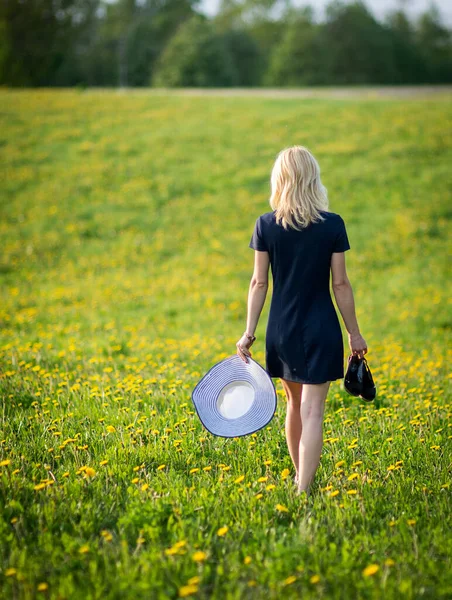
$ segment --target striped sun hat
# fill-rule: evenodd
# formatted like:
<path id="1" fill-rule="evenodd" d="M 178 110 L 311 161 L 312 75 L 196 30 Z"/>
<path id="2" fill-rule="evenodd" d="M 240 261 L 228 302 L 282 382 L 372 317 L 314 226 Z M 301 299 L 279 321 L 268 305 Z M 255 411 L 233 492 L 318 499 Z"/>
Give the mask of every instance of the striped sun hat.
<path id="1" fill-rule="evenodd" d="M 276 411 L 277 399 L 275 387 L 271 378 L 262 366 L 249 356 L 246 364 L 239 356 L 235 354 L 219 362 L 212 367 L 197 384 L 192 393 L 192 399 L 197 413 L 202 423 L 207 430 L 214 435 L 227 438 L 244 436 L 255 432 L 266 426 L 272 419 Z"/>

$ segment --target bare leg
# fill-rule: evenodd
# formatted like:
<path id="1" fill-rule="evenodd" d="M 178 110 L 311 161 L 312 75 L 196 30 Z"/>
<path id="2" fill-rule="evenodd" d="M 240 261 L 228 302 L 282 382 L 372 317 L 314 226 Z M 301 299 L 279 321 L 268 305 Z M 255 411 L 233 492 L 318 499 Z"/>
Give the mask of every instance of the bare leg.
<path id="1" fill-rule="evenodd" d="M 321 454 L 323 443 L 323 417 L 325 405 L 325 400 L 329 389 L 330 381 L 322 384 L 303 384 L 301 408 L 301 417 L 303 424 L 302 432 L 299 449 L 299 467 L 298 488 L 299 492 L 305 491 L 308 496 L 309 493 L 309 487 L 313 480 L 320 461 Z"/>
<path id="2" fill-rule="evenodd" d="M 286 439 L 290 455 L 293 462 L 296 474 L 296 481 L 298 480 L 299 464 L 299 453 L 300 439 L 302 432 L 301 407 L 301 397 L 303 384 L 282 379 L 281 381 L 287 397 L 287 408 L 285 424 Z"/>

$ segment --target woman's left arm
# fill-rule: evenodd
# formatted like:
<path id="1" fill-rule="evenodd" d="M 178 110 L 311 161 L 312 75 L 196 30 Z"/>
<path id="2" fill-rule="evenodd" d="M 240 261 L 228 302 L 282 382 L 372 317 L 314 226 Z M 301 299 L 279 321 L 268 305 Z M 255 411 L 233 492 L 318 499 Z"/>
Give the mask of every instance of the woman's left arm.
<path id="1" fill-rule="evenodd" d="M 247 336 L 253 336 L 257 326 L 261 312 L 265 303 L 268 288 L 269 254 L 267 251 L 259 251 L 255 250 L 254 272 L 250 282 L 248 297 L 247 316 L 247 324 L 245 333 L 236 345 L 237 349 L 237 353 L 244 362 L 248 362 L 246 356 L 252 356 L 249 350 L 253 342 Z"/>

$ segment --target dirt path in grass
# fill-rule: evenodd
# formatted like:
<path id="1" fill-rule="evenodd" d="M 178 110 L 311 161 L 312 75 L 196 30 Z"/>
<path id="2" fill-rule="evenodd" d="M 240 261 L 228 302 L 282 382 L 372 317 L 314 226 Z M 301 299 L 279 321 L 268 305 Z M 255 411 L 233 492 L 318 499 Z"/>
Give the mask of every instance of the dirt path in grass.
<path id="1" fill-rule="evenodd" d="M 416 99 L 422 97 L 452 96 L 452 84 L 443 86 L 386 86 L 352 87 L 348 86 L 338 87 L 279 88 L 199 88 L 155 89 L 142 90 L 156 94 L 180 95 L 189 96 L 254 97 L 267 98 L 311 98 L 315 97 L 332 98 L 355 98 L 360 99 L 367 98 L 371 99 L 382 98 L 393 98 Z"/>

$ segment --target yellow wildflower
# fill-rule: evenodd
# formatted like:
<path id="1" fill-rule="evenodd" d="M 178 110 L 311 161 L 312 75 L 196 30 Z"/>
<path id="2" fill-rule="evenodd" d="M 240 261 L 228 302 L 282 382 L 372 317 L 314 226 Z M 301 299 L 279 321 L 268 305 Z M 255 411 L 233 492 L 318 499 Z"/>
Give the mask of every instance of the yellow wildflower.
<path id="1" fill-rule="evenodd" d="M 363 571 L 363 575 L 367 577 L 367 576 L 371 576 L 378 572 L 379 568 L 379 565 L 375 564 L 370 564 L 372 565 L 368 565 Z"/>
<path id="2" fill-rule="evenodd" d="M 189 596 L 197 592 L 198 590 L 198 586 L 196 585 L 185 585 L 180 588 L 178 593 L 180 598 L 184 598 Z"/>
<path id="3" fill-rule="evenodd" d="M 197 551 L 193 553 L 192 558 L 195 562 L 202 562 L 207 559 L 207 555 L 205 552 L 201 551 Z"/>

